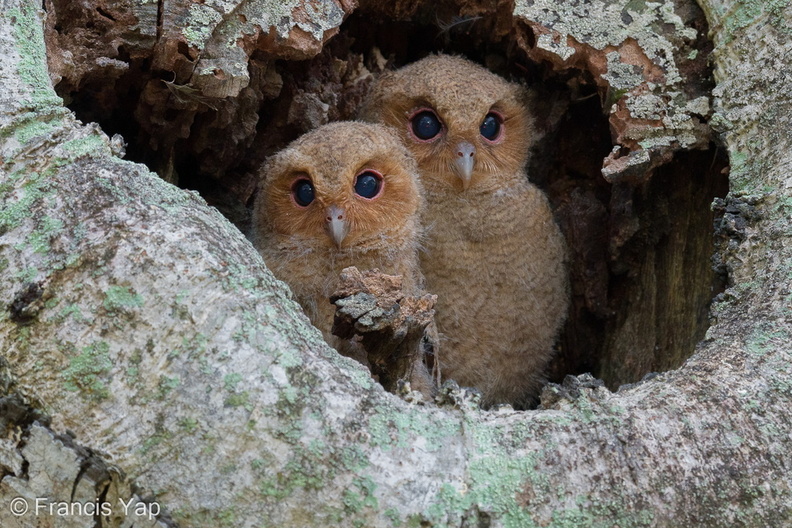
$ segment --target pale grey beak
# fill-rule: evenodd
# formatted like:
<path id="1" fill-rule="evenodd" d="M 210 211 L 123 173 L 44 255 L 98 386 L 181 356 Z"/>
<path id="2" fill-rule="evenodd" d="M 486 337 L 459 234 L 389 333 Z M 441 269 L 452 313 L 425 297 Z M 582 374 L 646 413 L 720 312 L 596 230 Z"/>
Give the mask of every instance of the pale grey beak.
<path id="1" fill-rule="evenodd" d="M 470 183 L 475 163 L 475 156 L 476 150 L 475 146 L 468 142 L 460 142 L 457 146 L 455 165 L 457 170 L 457 174 L 463 182 L 463 189 L 467 189 Z"/>
<path id="2" fill-rule="evenodd" d="M 326 211 L 326 227 L 328 234 L 333 240 L 339 249 L 343 240 L 348 233 L 349 229 L 344 210 L 335 206 L 329 206 Z"/>

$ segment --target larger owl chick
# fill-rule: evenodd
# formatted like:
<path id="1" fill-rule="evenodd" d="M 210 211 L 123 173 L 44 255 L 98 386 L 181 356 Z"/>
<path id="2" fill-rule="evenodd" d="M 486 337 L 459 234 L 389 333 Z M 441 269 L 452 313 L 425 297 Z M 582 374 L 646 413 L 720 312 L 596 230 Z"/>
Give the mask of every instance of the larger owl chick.
<path id="1" fill-rule="evenodd" d="M 420 257 L 428 291 L 438 295 L 436 322 L 441 333 L 442 356 L 440 362 L 442 377 L 481 390 L 484 404 L 509 403 L 525 406 L 536 396 L 553 353 L 554 342 L 567 314 L 568 285 L 565 242 L 553 218 L 546 195 L 526 179 L 525 167 L 535 132 L 528 108 L 526 91 L 466 59 L 438 54 L 380 76 L 361 114 L 364 119 L 379 122 L 394 130 L 416 158 L 429 203 L 425 217 L 427 228 L 426 252 Z"/>
<path id="2" fill-rule="evenodd" d="M 253 214 L 253 242 L 275 276 L 288 284 L 314 326 L 321 330 L 326 340 L 341 352 L 366 362 L 352 346 L 331 334 L 335 308 L 329 299 L 340 283 L 339 275 L 344 268 L 355 266 L 362 270 L 377 268 L 387 274 L 402 276 L 403 292 L 408 295 L 419 294 L 423 281 L 419 268 L 417 251 L 421 242 L 420 214 L 425 206 L 414 160 L 396 136 L 380 125 L 358 122 L 337 122 L 320 127 L 302 136 L 275 155 L 265 164 Z"/>

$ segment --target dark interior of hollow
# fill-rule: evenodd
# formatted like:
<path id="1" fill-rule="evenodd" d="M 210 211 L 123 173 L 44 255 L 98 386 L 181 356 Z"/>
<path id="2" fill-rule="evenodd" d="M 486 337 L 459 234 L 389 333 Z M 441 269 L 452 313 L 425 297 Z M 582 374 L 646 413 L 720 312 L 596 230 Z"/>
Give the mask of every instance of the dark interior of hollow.
<path id="1" fill-rule="evenodd" d="M 114 79 L 89 75 L 78 88 L 63 82 L 56 87 L 81 120 L 98 122 L 108 134 L 120 133 L 128 143 L 127 159 L 145 163 L 171 182 L 198 191 L 242 230 L 247 230 L 256 170 L 264 159 L 312 126 L 287 114 L 296 96 L 309 93 L 329 104 L 328 119 L 351 119 L 369 84 L 348 86 L 334 76 L 333 61 L 360 61 L 373 69 L 375 45 L 394 68 L 436 51 L 462 54 L 502 75 L 524 82 L 537 92 L 536 112 L 542 136 L 534 148 L 528 172 L 532 180 L 547 192 L 570 248 L 570 269 L 573 299 L 569 319 L 559 341 L 559 353 L 548 377 L 557 383 L 567 374 L 593 373 L 613 389 L 639 380 L 648 373 L 676 368 L 691 354 L 708 327 L 708 308 L 713 297 L 723 289 L 724 279 L 712 270 L 714 220 L 710 205 L 715 197 L 725 196 L 728 186 L 726 153 L 712 144 L 709 149 L 682 152 L 639 182 L 610 184 L 600 175 L 601 164 L 612 148 L 611 133 L 601 94 L 588 72 L 578 70 L 554 71 L 550 65 L 533 63 L 515 43 L 514 31 L 498 37 L 491 19 L 449 19 L 446 23 L 430 17 L 402 23 L 366 14 L 352 14 L 318 57 L 303 61 L 271 60 L 255 52 L 250 62 L 251 86 L 237 98 L 208 102 L 171 90 L 172 73 L 152 70 L 149 58 L 130 58 L 122 47 L 118 59 L 130 63 L 127 72 Z M 284 84 L 277 94 L 266 89 L 267 71 L 273 67 Z"/>

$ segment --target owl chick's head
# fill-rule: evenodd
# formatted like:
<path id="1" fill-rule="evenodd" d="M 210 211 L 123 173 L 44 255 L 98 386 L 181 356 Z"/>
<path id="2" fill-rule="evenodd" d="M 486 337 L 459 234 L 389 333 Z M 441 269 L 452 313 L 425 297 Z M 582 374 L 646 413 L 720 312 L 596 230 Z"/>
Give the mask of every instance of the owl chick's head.
<path id="1" fill-rule="evenodd" d="M 497 176 L 504 174 L 514 174 L 524 168 L 532 140 L 532 123 L 526 106 L 527 93 L 523 87 L 509 82 L 478 65 L 460 57 L 436 54 L 382 76 L 374 87 L 362 112 L 363 119 L 385 124 L 396 131 L 414 155 L 426 184 L 439 183 L 460 191 L 470 188 L 484 190 L 498 188 Z"/>
<path id="2" fill-rule="evenodd" d="M 414 160 L 396 136 L 383 126 L 359 122 L 338 122 L 322 126 L 300 137 L 270 159 L 265 165 L 254 211 L 254 231 L 270 233 L 284 242 L 306 248 L 328 247 L 337 250 L 355 249 L 364 250 L 396 245 L 416 235 L 418 216 L 423 206 L 422 194 Z"/>

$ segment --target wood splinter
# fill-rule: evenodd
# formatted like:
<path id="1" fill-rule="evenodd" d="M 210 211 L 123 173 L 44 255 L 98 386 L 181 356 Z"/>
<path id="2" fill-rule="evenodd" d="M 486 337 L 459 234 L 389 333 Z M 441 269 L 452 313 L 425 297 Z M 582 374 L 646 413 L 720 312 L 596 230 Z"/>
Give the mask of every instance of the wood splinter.
<path id="1" fill-rule="evenodd" d="M 400 389 L 400 381 L 409 382 L 411 390 L 418 391 L 430 402 L 436 391 L 436 386 L 429 372 L 438 351 L 438 341 L 434 321 L 436 295 L 425 294 L 418 296 L 404 295 L 401 276 L 383 274 L 377 269 L 362 272 L 355 267 L 342 269 L 340 286 L 329 299 L 337 306 L 331 333 L 343 339 L 356 339 L 366 352 L 372 375 L 376 377 L 386 390 L 395 393 Z"/>

